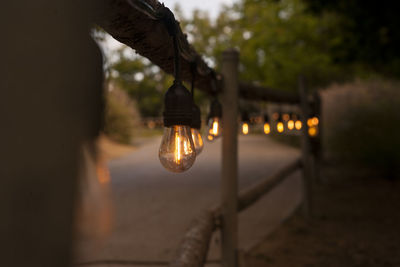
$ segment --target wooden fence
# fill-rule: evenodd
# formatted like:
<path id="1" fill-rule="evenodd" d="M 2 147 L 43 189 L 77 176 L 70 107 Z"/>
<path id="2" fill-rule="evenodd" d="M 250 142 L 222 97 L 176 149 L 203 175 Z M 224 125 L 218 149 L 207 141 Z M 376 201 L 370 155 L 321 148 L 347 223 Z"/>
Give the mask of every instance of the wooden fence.
<path id="1" fill-rule="evenodd" d="M 196 88 L 212 95 L 220 94 L 223 108 L 222 162 L 221 185 L 221 197 L 219 206 L 203 213 L 194 221 L 185 236 L 175 259 L 171 262 L 170 266 L 202 266 L 207 254 L 209 242 L 214 230 L 220 227 L 221 233 L 222 257 L 221 262 L 223 267 L 237 267 L 238 233 L 237 217 L 239 212 L 253 203 L 262 195 L 268 192 L 296 169 L 302 167 L 303 187 L 303 200 L 302 207 L 304 214 L 307 218 L 311 217 L 312 211 L 312 193 L 313 176 L 317 174 L 314 157 L 311 153 L 313 144 L 308 134 L 307 119 L 310 115 L 311 102 L 307 93 L 304 77 L 299 77 L 298 93 L 289 93 L 249 83 L 238 82 L 239 53 L 233 49 L 228 50 L 223 53 L 221 74 L 209 68 L 202 58 L 187 41 L 186 36 L 179 27 L 178 32 L 179 55 L 181 62 L 182 79 L 190 83 L 193 75 L 193 65 L 195 66 Z M 238 189 L 238 157 L 237 153 L 238 111 L 238 99 L 252 100 L 299 105 L 301 111 L 302 127 L 301 137 L 302 153 L 301 158 L 267 179 L 239 194 Z M 174 68 L 171 62 L 174 51 L 172 43 L 164 41 L 170 39 L 165 27 L 162 16 L 167 8 L 156 0 L 107 0 L 100 16 L 96 16 L 96 23 L 116 39 L 132 48 L 168 73 L 173 73 Z"/>
<path id="2" fill-rule="evenodd" d="M 210 241 L 213 233 L 216 229 L 220 229 L 222 238 L 221 248 L 222 254 L 221 264 L 225 267 L 233 267 L 238 266 L 238 243 L 237 239 L 238 233 L 237 221 L 238 213 L 247 208 L 278 185 L 291 174 L 301 168 L 303 180 L 303 198 L 302 207 L 305 218 L 310 218 L 312 213 L 312 186 L 314 178 L 312 176 L 316 174 L 314 162 L 316 162 L 312 153 L 312 143 L 308 133 L 307 120 L 310 115 L 310 100 L 307 94 L 305 82 L 303 77 L 299 77 L 298 96 L 287 94 L 275 94 L 273 90 L 263 90 L 250 85 L 251 90 L 247 93 L 239 83 L 237 79 L 238 75 L 239 53 L 234 50 L 228 50 L 223 53 L 222 74 L 224 78 L 223 97 L 223 112 L 224 132 L 222 144 L 221 204 L 209 210 L 205 211 L 194 220 L 186 233 L 174 259 L 170 263 L 170 267 L 202 267 L 206 260 Z M 262 100 L 267 100 L 271 102 L 288 103 L 300 105 L 302 125 L 301 140 L 302 153 L 300 157 L 266 178 L 238 193 L 238 179 L 237 130 L 238 124 L 237 119 L 238 101 L 239 97 Z"/>
<path id="3" fill-rule="evenodd" d="M 213 232 L 222 226 L 221 221 L 222 221 L 221 206 L 216 207 L 204 212 L 194 220 L 186 233 L 180 246 L 176 257 L 170 264 L 171 267 L 188 267 L 203 266 L 206 259 L 209 245 Z M 301 167 L 301 160 L 298 158 L 275 173 L 241 192 L 238 197 L 238 207 L 237 212 L 243 211 L 257 201 L 261 197 L 269 192 L 279 184 L 286 178 Z"/>

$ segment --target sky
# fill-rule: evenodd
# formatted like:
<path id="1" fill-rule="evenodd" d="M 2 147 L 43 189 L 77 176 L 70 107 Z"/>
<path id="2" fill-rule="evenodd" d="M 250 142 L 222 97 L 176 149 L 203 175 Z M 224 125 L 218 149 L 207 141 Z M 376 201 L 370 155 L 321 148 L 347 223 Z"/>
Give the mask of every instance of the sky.
<path id="1" fill-rule="evenodd" d="M 222 4 L 231 4 L 236 1 L 234 0 L 159 0 L 160 2 L 165 4 L 165 6 L 170 7 L 168 8 L 173 9 L 176 3 L 177 4 L 178 3 L 181 7 L 183 11 L 185 16 L 189 16 L 195 8 L 196 9 L 205 10 L 209 12 L 211 18 L 215 18 L 218 14 L 220 8 Z"/>

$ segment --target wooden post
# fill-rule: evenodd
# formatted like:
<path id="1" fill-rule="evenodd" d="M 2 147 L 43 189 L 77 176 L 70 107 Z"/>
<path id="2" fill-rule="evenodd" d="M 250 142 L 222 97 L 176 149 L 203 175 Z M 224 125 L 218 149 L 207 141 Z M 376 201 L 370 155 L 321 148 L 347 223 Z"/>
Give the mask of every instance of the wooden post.
<path id="1" fill-rule="evenodd" d="M 222 233 L 222 267 L 237 267 L 238 233 L 237 205 L 238 193 L 238 156 L 237 149 L 238 137 L 237 133 L 238 129 L 238 94 L 239 90 L 238 77 L 239 52 L 234 49 L 230 49 L 223 52 L 222 59 L 222 72 L 224 79 L 224 85 L 222 97 L 223 111 L 223 117 L 222 121 L 223 127 L 222 150 L 222 164 L 221 187 L 221 202 L 222 224 L 221 235 Z"/>
<path id="2" fill-rule="evenodd" d="M 312 213 L 312 173 L 311 144 L 308 132 L 307 120 L 309 116 L 309 106 L 306 88 L 304 78 L 303 76 L 299 76 L 298 83 L 298 87 L 300 99 L 301 117 L 302 124 L 301 143 L 302 154 L 303 176 L 303 202 L 302 206 L 303 210 L 303 213 L 306 218 L 310 218 Z"/>
<path id="3" fill-rule="evenodd" d="M 314 105 L 313 103 L 314 112 L 318 117 L 319 118 L 318 129 L 318 135 L 314 138 L 313 143 L 314 168 L 314 172 L 315 182 L 319 184 L 322 183 L 320 165 L 321 167 L 322 153 L 322 140 L 323 128 L 322 130 L 323 124 L 321 108 L 321 99 L 320 95 L 317 90 L 313 96 Z"/>

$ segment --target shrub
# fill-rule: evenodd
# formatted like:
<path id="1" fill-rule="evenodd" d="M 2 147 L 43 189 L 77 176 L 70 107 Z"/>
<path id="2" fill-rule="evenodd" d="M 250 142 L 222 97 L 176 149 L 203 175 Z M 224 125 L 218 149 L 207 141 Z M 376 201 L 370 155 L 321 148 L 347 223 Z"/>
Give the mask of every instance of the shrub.
<path id="1" fill-rule="evenodd" d="M 127 144 L 131 143 L 132 139 L 132 132 L 136 123 L 135 119 L 138 120 L 139 115 L 135 110 L 133 101 L 129 97 L 126 93 L 111 83 L 109 84 L 106 95 L 105 124 L 104 130 L 105 134 L 115 141 Z"/>
<path id="2" fill-rule="evenodd" d="M 379 170 L 384 171 L 386 176 L 392 179 L 399 170 L 400 160 L 400 115 L 399 111 L 400 103 L 400 84 L 393 82 L 376 80 L 365 82 L 358 82 L 341 86 L 334 86 L 325 92 L 323 96 L 325 118 L 325 124 L 324 131 L 326 137 L 325 142 L 328 152 L 332 157 L 348 163 L 360 163 Z"/>

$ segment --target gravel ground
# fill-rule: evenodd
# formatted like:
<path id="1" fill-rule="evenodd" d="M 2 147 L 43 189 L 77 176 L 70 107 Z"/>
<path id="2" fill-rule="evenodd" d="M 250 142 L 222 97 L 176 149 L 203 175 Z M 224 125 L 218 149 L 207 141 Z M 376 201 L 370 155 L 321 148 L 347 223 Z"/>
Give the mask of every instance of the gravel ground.
<path id="1" fill-rule="evenodd" d="M 372 171 L 362 170 L 347 170 L 335 166 L 323 168 L 324 184 L 315 187 L 314 218 L 308 222 L 303 219 L 300 213 L 296 214 L 244 257 L 245 262 L 248 267 L 318 266 L 331 267 L 364 266 L 400 266 L 400 181 L 389 181 L 381 178 Z"/>

